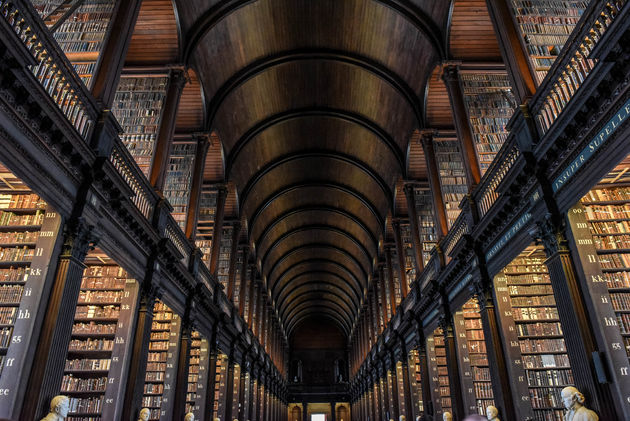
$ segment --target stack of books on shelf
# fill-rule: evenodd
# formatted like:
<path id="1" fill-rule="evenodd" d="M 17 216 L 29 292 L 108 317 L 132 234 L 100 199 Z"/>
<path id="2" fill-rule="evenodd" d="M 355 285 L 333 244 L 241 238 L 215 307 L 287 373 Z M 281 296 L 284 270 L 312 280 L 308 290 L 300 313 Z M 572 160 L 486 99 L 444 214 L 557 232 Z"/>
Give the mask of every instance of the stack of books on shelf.
<path id="1" fill-rule="evenodd" d="M 418 225 L 420 233 L 420 239 L 422 243 L 422 257 L 425 266 L 427 264 L 430 258 L 430 253 L 435 246 L 437 241 L 434 224 L 433 200 L 432 199 L 430 190 L 415 187 L 414 191 L 416 210 L 418 217 Z"/>
<path id="2" fill-rule="evenodd" d="M 230 260 L 232 243 L 233 231 L 234 230 L 233 226 L 224 224 L 222 229 L 218 265 L 218 270 L 217 277 L 219 281 L 224 288 L 224 292 L 227 293 L 229 276 Z"/>
<path id="3" fill-rule="evenodd" d="M 467 193 L 468 189 L 464 164 L 458 140 L 448 140 L 436 138 L 434 142 L 434 148 L 439 174 L 443 197 L 449 228 L 453 225 L 460 213 L 459 205 L 461 201 Z"/>
<path id="4" fill-rule="evenodd" d="M 469 73 L 461 73 L 461 82 L 464 94 L 464 98 L 471 127 L 475 141 L 480 170 L 483 175 L 494 159 L 507 137 L 508 133 L 505 127 L 509 121 L 517 104 L 513 94 L 507 74 Z"/>
<path id="5" fill-rule="evenodd" d="M 411 225 L 408 223 L 401 223 L 400 226 L 401 236 L 401 240 L 403 244 L 405 263 L 406 278 L 409 286 L 415 280 L 416 274 L 416 270 L 415 266 L 414 257 L 413 241 L 411 235 Z"/>
<path id="6" fill-rule="evenodd" d="M 547 420 L 563 419 L 563 407 L 560 393 L 563 388 L 574 383 L 571 369 L 568 363 L 568 357 L 548 271 L 544 263 L 546 258 L 541 248 L 530 247 L 504 268 L 503 273 L 507 280 L 511 311 L 516 326 L 521 354 L 529 388 L 530 400 L 536 419 Z"/>
<path id="7" fill-rule="evenodd" d="M 152 76 L 146 75 L 138 76 L 122 75 L 114 99 L 112 110 L 123 130 L 122 140 L 144 174 L 148 177 L 154 153 L 156 139 L 167 89 L 168 81 L 167 76 Z"/>
<path id="8" fill-rule="evenodd" d="M 176 221 L 182 229 L 185 229 L 188 205 L 191 191 L 196 147 L 196 142 L 178 142 L 173 144 L 163 192 L 173 209 L 171 213 Z"/>
<path id="9" fill-rule="evenodd" d="M 479 306 L 476 299 L 471 299 L 463 306 L 462 311 L 466 335 L 467 349 L 472 373 L 472 377 L 477 409 L 480 414 L 485 415 L 487 406 L 494 405 L 493 392 L 487 355 L 486 345 L 482 326 Z"/>
<path id="10" fill-rule="evenodd" d="M 565 44 L 587 6 L 589 1 L 561 0 L 511 0 L 510 5 L 522 37 L 525 49 L 528 55 L 538 83 L 541 84 L 548 71 Z"/>

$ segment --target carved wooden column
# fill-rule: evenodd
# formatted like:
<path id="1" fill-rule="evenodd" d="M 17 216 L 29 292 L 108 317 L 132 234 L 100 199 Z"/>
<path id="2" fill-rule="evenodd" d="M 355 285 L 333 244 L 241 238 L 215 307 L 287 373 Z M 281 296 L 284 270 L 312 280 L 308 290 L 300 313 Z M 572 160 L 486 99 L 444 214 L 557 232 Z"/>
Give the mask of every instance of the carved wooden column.
<path id="1" fill-rule="evenodd" d="M 157 191 L 162 192 L 164 188 L 172 147 L 172 143 L 176 122 L 177 112 L 182 91 L 186 82 L 185 74 L 183 69 L 171 69 L 169 76 L 169 81 L 157 135 L 153 160 L 149 177 L 150 183 Z"/>
<path id="2" fill-rule="evenodd" d="M 218 342 L 218 333 L 220 329 L 220 322 L 216 321 L 210 339 L 208 342 L 209 349 L 208 354 L 209 358 L 207 382 L 205 391 L 206 395 L 206 407 L 204 413 L 208 419 L 212 418 L 214 407 L 217 362 L 219 357 Z"/>
<path id="3" fill-rule="evenodd" d="M 231 246 L 228 278 L 227 299 L 233 302 L 234 298 L 235 283 L 236 275 L 236 267 L 238 255 L 238 243 L 240 232 L 241 225 L 239 221 L 235 221 L 232 225 L 233 231 Z M 243 278 L 241 274 L 241 283 Z"/>
<path id="4" fill-rule="evenodd" d="M 232 420 L 233 399 L 234 377 L 235 364 L 234 357 L 234 350 L 233 348 L 234 344 L 232 344 L 232 349 L 230 350 L 230 354 L 228 358 L 228 364 L 226 377 L 225 394 L 224 401 L 225 399 L 225 420 Z"/>
<path id="5" fill-rule="evenodd" d="M 193 327 L 192 323 L 194 316 L 194 301 L 190 296 L 185 313 L 181 323 L 181 330 L 179 340 L 178 361 L 174 395 L 173 414 L 173 419 L 183 419 L 186 413 L 186 399 L 188 382 L 190 355 L 192 331 Z"/>
<path id="6" fill-rule="evenodd" d="M 403 389 L 404 397 L 403 395 L 405 411 L 404 413 L 401 411 L 400 415 L 405 415 L 406 418 L 412 420 L 413 418 L 413 393 L 411 385 L 409 368 L 408 361 L 408 353 L 405 345 L 404 338 L 400 338 L 400 345 L 402 354 L 401 363 L 401 373 L 402 377 Z"/>
<path id="7" fill-rule="evenodd" d="M 463 159 L 466 170 L 469 191 L 478 184 L 481 178 L 481 174 L 477 156 L 476 149 L 472 132 L 467 115 L 467 111 L 464 101 L 464 95 L 460 83 L 458 70 L 456 65 L 445 65 L 443 69 L 443 73 L 442 77 L 448 92 L 457 134 L 460 143 L 462 147 Z"/>
<path id="8" fill-rule="evenodd" d="M 96 100 L 102 107 L 107 109 L 111 108 L 125 60 L 128 48 L 138 15 L 141 3 L 141 0 L 128 0 L 124 1 L 116 2 L 108 33 L 107 39 L 104 44 L 96 67 L 93 73 L 91 90 L 93 95 Z"/>
<path id="9" fill-rule="evenodd" d="M 418 224 L 418 218 L 415 200 L 414 186 L 413 183 L 405 183 L 404 188 L 403 188 L 406 198 L 410 228 L 410 232 L 412 239 L 413 249 L 414 253 L 413 254 L 416 270 L 416 274 L 420 274 L 424 268 L 424 264 L 422 258 L 422 243 L 420 237 L 420 230 Z"/>
<path id="10" fill-rule="evenodd" d="M 390 418 L 398 419 L 399 415 L 399 398 L 397 381 L 396 360 L 394 355 L 392 351 L 390 351 L 387 357 L 389 366 L 387 370 L 386 377 L 388 385 L 388 390 L 392 389 L 391 390 L 390 399 Z"/>
<path id="11" fill-rule="evenodd" d="M 406 267 L 404 244 L 403 245 L 402 239 L 400 223 L 400 219 L 394 219 L 392 223 L 393 228 L 395 245 L 397 253 L 399 268 L 399 277 L 401 286 L 401 290 L 402 300 L 406 297 L 409 291 L 409 285 L 408 287 L 409 280 L 407 280 Z"/>
<path id="12" fill-rule="evenodd" d="M 445 236 L 448 231 L 448 220 L 441 187 L 437 162 L 434 149 L 434 143 L 433 138 L 434 132 L 425 131 L 422 134 L 421 140 L 425 158 L 432 197 L 434 218 L 435 222 L 435 230 L 438 240 Z"/>
<path id="13" fill-rule="evenodd" d="M 454 333 L 453 319 L 448 308 L 448 301 L 443 297 L 444 316 L 440 321 L 440 325 L 443 331 L 447 362 L 449 384 L 451 395 L 453 415 L 455 419 L 459 420 L 464 418 L 466 414 L 462 390 L 461 379 L 459 371 L 459 364 L 457 356 L 457 346 Z"/>
<path id="14" fill-rule="evenodd" d="M 209 265 L 209 269 L 212 275 L 216 277 L 218 270 L 219 253 L 221 245 L 221 240 L 224 216 L 225 206 L 228 191 L 225 186 L 219 186 L 217 194 L 217 205 L 212 235 L 212 241 Z"/>
<path id="15" fill-rule="evenodd" d="M 243 253 L 242 260 L 243 258 L 241 273 L 241 279 L 239 289 L 239 316 L 245 320 L 245 303 L 247 287 L 252 281 L 253 275 L 253 268 L 248 277 L 249 259 L 249 245 L 244 243 L 243 248 Z"/>
<path id="16" fill-rule="evenodd" d="M 424 413 L 431 415 L 435 415 L 431 392 L 431 388 L 429 380 L 429 371 L 426 344 L 426 339 L 423 332 L 421 323 L 415 322 L 414 325 L 417 337 L 417 347 L 418 357 L 421 373 L 421 390 L 423 403 Z"/>
<path id="17" fill-rule="evenodd" d="M 486 343 L 487 355 L 492 384 L 495 406 L 500 410 L 500 416 L 504 419 L 518 419 L 516 408 L 513 399 L 511 383 L 508 375 L 507 364 L 502 338 L 498 323 L 497 314 L 492 291 L 492 284 L 488 277 L 481 274 L 476 277 L 477 281 L 474 285 L 474 289 L 480 309 L 480 313 L 485 342 Z"/>
<path id="18" fill-rule="evenodd" d="M 195 153 L 193 173 L 191 183 L 191 190 L 188 204 L 185 231 L 185 235 L 194 243 L 196 236 L 196 230 L 199 212 L 199 205 L 203 182 L 203 175 L 207 153 L 210 144 L 207 134 L 194 135 L 197 141 Z"/>
<path id="19" fill-rule="evenodd" d="M 598 377 L 592 355 L 600 353 L 594 336 L 595 330 L 591 324 L 587 312 L 587 307 L 569 250 L 565 230 L 564 221 L 555 222 L 549 214 L 544 220 L 538 223 L 539 230 L 538 234 L 542 240 L 547 258 L 545 263 L 548 268 L 568 355 L 571 365 L 576 387 L 584 394 L 590 407 L 599 414 L 600 419 L 622 419 L 615 412 L 612 395 L 609 384 L 602 384 L 597 381 Z"/>
<path id="20" fill-rule="evenodd" d="M 35 353 L 36 357 L 31 370 L 21 415 L 23 419 L 38 419 L 47 414 L 51 399 L 58 394 L 61 386 L 67 351 L 70 341 L 76 306 L 78 299 L 82 277 L 85 266 L 83 262 L 91 245 L 96 240 L 91 227 L 80 220 L 75 220 L 64 226 L 62 250 L 57 265 L 55 276 L 48 300 L 48 304 L 44 314 L 40 336 Z"/>
<path id="21" fill-rule="evenodd" d="M 153 278 L 156 263 L 154 261 L 148 265 L 150 269 L 145 276 L 138 299 L 138 311 L 133 332 L 132 344 L 130 350 L 131 359 L 128 370 L 129 373 L 125 389 L 125 395 L 123 403 L 123 412 L 122 419 L 136 419 L 139 413 L 141 401 L 144 389 L 145 375 L 146 370 L 154 304 L 159 294 L 159 290 Z"/>
<path id="22" fill-rule="evenodd" d="M 386 287 L 388 280 L 384 273 L 384 269 L 385 265 L 380 261 L 378 264 L 379 275 L 380 293 L 380 301 L 382 313 L 383 323 L 383 328 L 384 330 L 389 321 L 388 314 L 388 303 L 387 298 Z"/>
<path id="23" fill-rule="evenodd" d="M 508 71 L 515 96 L 519 104 L 524 104 L 526 100 L 532 97 L 536 90 L 536 85 L 535 80 L 529 65 L 529 61 L 527 56 L 520 41 L 521 37 L 518 28 L 515 26 L 508 0 L 486 0 L 488 10 L 500 48 L 502 57 Z"/>
<path id="24" fill-rule="evenodd" d="M 394 267 L 391 256 L 394 245 L 388 243 L 385 247 L 385 251 L 386 263 L 388 270 L 388 288 L 390 300 L 390 307 L 391 311 L 390 316 L 390 320 L 395 316 L 397 307 L 395 290 L 394 271 Z"/>

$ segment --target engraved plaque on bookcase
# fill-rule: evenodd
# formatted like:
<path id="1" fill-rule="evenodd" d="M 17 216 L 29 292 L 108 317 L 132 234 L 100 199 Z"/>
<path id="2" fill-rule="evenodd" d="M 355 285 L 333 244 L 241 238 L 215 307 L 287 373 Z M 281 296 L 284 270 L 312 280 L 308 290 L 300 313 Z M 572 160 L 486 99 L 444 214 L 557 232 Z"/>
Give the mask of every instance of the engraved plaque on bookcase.
<path id="1" fill-rule="evenodd" d="M 20 379 L 33 355 L 30 351 L 36 347 L 35 323 L 36 316 L 45 304 L 42 300 L 45 284 L 52 281 L 56 265 L 51 259 L 57 249 L 61 219 L 57 213 L 17 178 L 0 164 L 0 256 L 0 417 L 11 418 L 18 398 L 16 379 Z"/>

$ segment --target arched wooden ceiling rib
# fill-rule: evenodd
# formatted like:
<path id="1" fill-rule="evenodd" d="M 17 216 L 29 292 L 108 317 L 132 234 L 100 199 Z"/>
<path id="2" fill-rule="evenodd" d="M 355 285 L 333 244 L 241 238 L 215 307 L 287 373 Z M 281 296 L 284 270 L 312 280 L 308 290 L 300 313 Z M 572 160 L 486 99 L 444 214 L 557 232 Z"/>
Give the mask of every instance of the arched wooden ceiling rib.
<path id="1" fill-rule="evenodd" d="M 352 304 L 355 311 L 358 311 L 360 304 L 360 297 L 353 294 L 354 290 L 350 288 L 347 280 L 332 272 L 321 270 L 313 270 L 300 273 L 290 279 L 280 291 L 274 301 L 281 303 L 285 302 L 287 298 L 300 293 L 303 288 L 316 289 L 320 287 L 324 287 L 337 290 L 343 295 L 343 299 Z M 304 278 L 303 283 L 298 281 Z"/>
<path id="2" fill-rule="evenodd" d="M 322 107 L 308 107 L 300 109 L 294 109 L 275 115 L 269 117 L 255 125 L 235 143 L 226 159 L 226 173 L 230 175 L 232 166 L 244 148 L 253 140 L 272 127 L 298 119 L 305 121 L 309 118 L 336 119 L 357 125 L 368 131 L 376 137 L 378 141 L 382 142 L 396 158 L 399 164 L 400 168 L 403 168 L 404 157 L 405 153 L 384 129 L 361 115 L 347 111 Z"/>
<path id="3" fill-rule="evenodd" d="M 285 320 L 290 319 L 290 316 L 306 305 L 308 305 L 313 302 L 329 302 L 334 303 L 337 308 L 341 309 L 341 313 L 347 321 L 352 321 L 357 313 L 342 297 L 335 293 L 320 289 L 320 290 L 307 292 L 297 297 L 290 297 L 294 299 L 288 299 L 281 303 L 278 314 L 281 319 Z"/>
<path id="4" fill-rule="evenodd" d="M 324 311 L 320 309 L 316 309 L 315 311 L 308 312 L 304 310 L 294 316 L 293 320 L 288 323 L 286 327 L 286 331 L 287 337 L 291 337 L 294 329 L 300 325 L 300 323 L 307 319 L 312 318 L 322 318 L 331 321 L 337 325 L 341 332 L 343 332 L 347 337 L 350 335 L 351 331 L 345 324 L 334 311 L 327 309 Z"/>
<path id="5" fill-rule="evenodd" d="M 343 249 L 353 256 L 356 261 L 360 263 L 365 273 L 370 273 L 371 267 L 372 257 L 362 244 L 361 244 L 347 232 L 328 225 L 312 225 L 298 228 L 284 234 L 269 247 L 261 258 L 263 268 L 268 267 L 272 267 L 288 253 L 294 250 L 297 245 L 314 243 L 323 244 L 328 244 Z"/>
<path id="6" fill-rule="evenodd" d="M 291 329 L 304 318 L 318 313 L 332 318 L 348 335 L 356 317 L 384 232 L 386 215 L 391 212 L 395 186 L 404 170 L 409 134 L 423 123 L 421 95 L 435 59 L 444 58 L 444 30 L 449 2 L 410 0 L 274 0 L 240 1 L 190 0 L 178 2 L 187 39 L 186 62 L 198 69 L 208 104 L 207 127 L 220 133 L 226 160 L 226 177 L 233 181 L 239 196 L 241 215 L 245 217 L 261 270 L 285 326 Z M 303 198 L 299 196 L 317 191 L 331 195 Z"/>
<path id="7" fill-rule="evenodd" d="M 285 51 L 256 61 L 241 69 L 220 87 L 210 103 L 209 108 L 207 126 L 212 127 L 215 117 L 223 102 L 233 90 L 237 89 L 245 82 L 274 67 L 289 63 L 301 61 L 330 61 L 342 63 L 362 69 L 372 74 L 386 82 L 404 98 L 412 109 L 419 125 L 423 125 L 422 109 L 420 101 L 413 89 L 400 77 L 394 73 L 388 68 L 375 61 L 368 58 L 342 51 L 319 49 L 302 49 L 298 50 Z"/>
<path id="8" fill-rule="evenodd" d="M 292 282 L 298 277 L 304 274 L 315 272 L 321 272 L 329 274 L 329 276 L 343 281 L 342 285 L 360 302 L 363 288 L 355 273 L 354 273 L 337 260 L 319 257 L 307 256 L 279 274 L 270 286 L 271 295 L 273 300 L 277 301 L 286 291 L 291 289 Z"/>
<path id="9" fill-rule="evenodd" d="M 262 252 L 267 249 L 263 241 L 269 242 L 273 242 L 277 236 L 273 236 L 274 231 L 280 231 L 285 232 L 289 230 L 286 226 L 293 226 L 297 223 L 303 224 L 303 219 L 307 219 L 311 223 L 313 218 L 306 218 L 310 215 L 317 214 L 343 218 L 341 219 L 351 223 L 352 225 L 349 229 L 359 228 L 359 232 L 354 231 L 353 236 L 369 246 L 371 244 L 376 250 L 378 247 L 378 240 L 374 234 L 363 223 L 350 213 L 342 209 L 338 208 L 323 206 L 310 206 L 291 210 L 276 218 L 272 224 L 268 225 L 262 233 L 258 236 L 252 236 L 254 243 L 258 245 L 258 249 Z M 298 218 L 303 218 L 302 221 L 291 221 Z"/>
<path id="10" fill-rule="evenodd" d="M 229 1 L 219 2 L 209 8 L 190 25 L 190 29 L 186 35 L 186 45 L 184 51 L 184 62 L 189 63 L 192 54 L 205 36 L 209 32 L 228 16 L 237 10 L 259 0 L 227 0 Z M 399 0 L 374 0 L 394 10 L 403 16 L 428 38 L 432 47 L 441 58 L 446 58 L 443 42 L 439 28 L 431 17 L 424 11 L 409 1 Z"/>
<path id="11" fill-rule="evenodd" d="M 298 265 L 306 259 L 317 260 L 324 260 L 338 264 L 346 268 L 349 272 L 353 274 L 353 279 L 358 281 L 358 289 L 362 291 L 367 285 L 367 280 L 368 274 L 358 260 L 352 254 L 345 250 L 334 245 L 323 243 L 306 243 L 292 249 L 285 253 L 283 257 L 267 269 L 266 277 L 273 293 L 278 285 L 281 278 L 281 274 L 293 265 Z M 306 257 L 300 260 L 301 254 L 307 253 Z M 273 278 L 276 271 L 278 272 L 279 277 Z M 275 278 L 279 282 L 274 282 Z"/>

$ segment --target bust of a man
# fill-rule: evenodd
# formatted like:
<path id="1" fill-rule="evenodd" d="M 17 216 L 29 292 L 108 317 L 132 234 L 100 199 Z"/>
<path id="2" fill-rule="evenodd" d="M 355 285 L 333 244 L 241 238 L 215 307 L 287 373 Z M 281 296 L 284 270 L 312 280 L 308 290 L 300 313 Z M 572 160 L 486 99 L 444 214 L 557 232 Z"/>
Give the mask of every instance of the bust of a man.
<path id="1" fill-rule="evenodd" d="M 494 406 L 491 405 L 486 408 L 486 414 L 488 421 L 500 421 L 499 417 L 498 416 L 498 409 Z"/>
<path id="2" fill-rule="evenodd" d="M 149 409 L 147 408 L 142 408 L 140 411 L 138 421 L 148 421 L 151 413 Z"/>
<path id="3" fill-rule="evenodd" d="M 596 413 L 584 406 L 585 398 L 583 394 L 577 389 L 574 387 L 570 386 L 564 388 L 561 392 L 562 401 L 567 411 L 564 416 L 564 421 L 598 421 L 599 419 Z"/>
<path id="4" fill-rule="evenodd" d="M 193 413 L 191 412 L 190 412 L 185 415 L 184 421 L 195 421 L 195 417 Z"/>
<path id="5" fill-rule="evenodd" d="M 400 415 L 399 417 L 399 421 L 406 421 L 406 419 L 405 415 Z"/>
<path id="6" fill-rule="evenodd" d="M 453 417 L 451 413 L 447 411 L 443 413 L 443 421 L 453 421 Z"/>
<path id="7" fill-rule="evenodd" d="M 62 395 L 56 395 L 51 401 L 49 414 L 42 419 L 42 421 L 61 421 L 65 420 L 68 414 L 69 410 L 69 397 Z"/>

